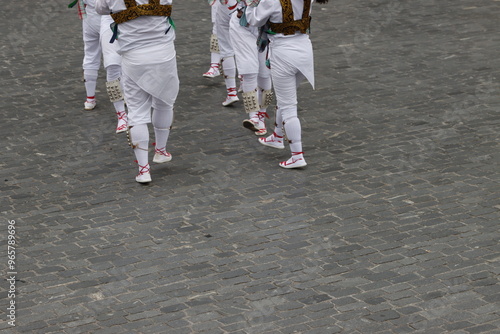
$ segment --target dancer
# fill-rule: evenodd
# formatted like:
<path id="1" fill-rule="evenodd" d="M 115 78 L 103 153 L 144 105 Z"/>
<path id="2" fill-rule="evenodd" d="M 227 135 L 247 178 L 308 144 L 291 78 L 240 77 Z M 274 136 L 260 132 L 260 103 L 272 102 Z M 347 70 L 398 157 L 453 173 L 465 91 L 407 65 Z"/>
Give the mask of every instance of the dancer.
<path id="1" fill-rule="evenodd" d="M 210 39 L 210 43 L 211 61 L 209 70 L 203 74 L 204 77 L 211 78 L 215 77 L 220 76 L 220 63 L 221 59 L 219 47 L 218 42 L 216 27 L 216 19 L 217 9 L 220 4 L 217 0 L 208 0 L 208 2 L 211 7 L 211 13 L 212 31 Z"/>
<path id="2" fill-rule="evenodd" d="M 310 24 L 311 0 L 254 0 L 245 11 L 247 21 L 250 25 L 261 27 L 267 31 L 269 40 L 271 73 L 277 104 L 276 120 L 274 133 L 266 138 L 259 138 L 259 142 L 264 145 L 280 149 L 284 148 L 283 139 L 285 135 L 289 143 L 292 156 L 286 161 L 280 162 L 279 166 L 285 168 L 299 168 L 307 165 L 303 155 L 301 132 L 301 125 L 297 113 L 297 87 L 306 78 L 314 89 L 314 70 L 312 45 L 308 35 Z M 316 2 L 323 4 L 329 0 L 316 0 Z"/>
<path id="3" fill-rule="evenodd" d="M 103 56 L 103 64 L 106 71 L 106 85 L 107 93 L 111 103 L 113 104 L 118 121 L 116 129 L 116 133 L 121 133 L 126 131 L 128 127 L 128 117 L 125 109 L 124 96 L 121 81 L 122 72 L 121 65 L 121 57 L 118 53 L 119 43 L 110 43 L 113 34 L 109 26 L 114 22 L 110 15 L 101 15 L 100 38 Z"/>
<path id="4" fill-rule="evenodd" d="M 165 150 L 173 121 L 173 107 L 179 91 L 179 83 L 174 42 L 175 34 L 173 22 L 171 18 L 172 0 L 96 0 L 96 8 L 97 12 L 104 15 L 112 13 L 114 38 L 118 36 L 120 48 L 119 52 L 122 57 L 122 81 L 129 111 L 129 142 L 134 151 L 139 170 L 136 181 L 140 183 L 152 182 L 148 153 L 149 137 L 148 124 L 153 123 L 155 138 L 155 154 L 152 161 L 160 164 L 172 160 L 172 155 Z"/>
<path id="5" fill-rule="evenodd" d="M 116 129 L 116 133 L 125 132 L 127 127 L 127 117 L 120 80 L 121 74 L 121 58 L 118 54 L 118 45 L 109 43 L 111 33 L 109 26 L 113 21 L 109 15 L 103 16 L 99 15 L 95 9 L 95 0 L 78 0 L 73 2 L 68 6 L 72 7 L 78 3 L 78 11 L 80 19 L 82 19 L 82 26 L 84 46 L 84 56 L 83 63 L 84 79 L 87 96 L 84 106 L 84 110 L 93 110 L 97 105 L 95 95 L 98 73 L 101 63 L 101 55 L 104 61 L 104 67 L 106 71 L 107 80 L 106 85 L 108 95 L 114 107 L 118 120 Z"/>
<path id="6" fill-rule="evenodd" d="M 245 110 L 249 115 L 249 118 L 243 121 L 243 126 L 251 130 L 257 135 L 263 135 L 267 133 L 265 122 L 265 118 L 269 118 L 267 112 L 267 108 L 272 100 L 272 87 L 270 70 L 266 65 L 266 54 L 259 52 L 257 45 L 257 38 L 259 33 L 259 29 L 253 26 L 249 26 L 244 19 L 244 9 L 246 6 L 244 2 L 239 1 L 237 15 L 232 15 L 230 22 L 230 34 L 231 40 L 235 54 L 236 63 L 238 72 L 242 77 L 243 102 Z"/>
<path id="7" fill-rule="evenodd" d="M 237 95 L 236 80 L 236 68 L 233 48 L 230 39 L 229 24 L 231 16 L 236 10 L 237 0 L 220 0 L 220 4 L 217 9 L 216 22 L 216 28 L 221 59 L 222 68 L 224 76 L 227 93 L 226 99 L 222 103 L 223 106 L 229 106 L 240 100 Z"/>

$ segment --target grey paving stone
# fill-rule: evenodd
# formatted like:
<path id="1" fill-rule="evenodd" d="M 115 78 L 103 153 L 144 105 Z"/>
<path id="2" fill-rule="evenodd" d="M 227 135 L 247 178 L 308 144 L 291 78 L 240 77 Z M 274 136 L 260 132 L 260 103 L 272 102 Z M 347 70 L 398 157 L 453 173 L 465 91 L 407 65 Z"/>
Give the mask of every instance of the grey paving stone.
<path id="1" fill-rule="evenodd" d="M 135 160 L 124 136 L 114 135 L 115 117 L 105 91 L 105 72 L 100 70 L 97 89 L 98 107 L 93 111 L 83 112 L 84 87 L 81 81 L 82 42 L 80 21 L 62 0 L 34 3 L 23 0 L 3 4 L 0 20 L 1 89 L 3 121 L 0 127 L 2 147 L 0 207 L 5 220 L 16 219 L 18 276 L 16 302 L 19 306 L 16 328 L 0 325 L 5 333 L 165 333 L 229 333 L 233 334 L 322 333 L 498 333 L 500 324 L 498 313 L 499 210 L 498 155 L 499 25 L 500 4 L 495 1 L 449 0 L 412 2 L 389 0 L 337 1 L 313 6 L 312 37 L 315 53 L 316 90 L 305 84 L 299 87 L 299 114 L 302 124 L 304 149 L 309 164 L 304 170 L 282 170 L 276 165 L 289 153 L 268 151 L 240 124 L 245 115 L 242 104 L 227 109 L 219 105 L 226 94 L 222 78 L 202 78 L 209 61 L 210 7 L 191 0 L 174 2 L 177 58 L 181 87 L 176 104 L 176 118 L 169 143 L 174 160 L 167 165 L 152 165 L 154 182 L 144 188 L 134 182 Z M 4 303 L 0 315 L 6 319 Z"/>

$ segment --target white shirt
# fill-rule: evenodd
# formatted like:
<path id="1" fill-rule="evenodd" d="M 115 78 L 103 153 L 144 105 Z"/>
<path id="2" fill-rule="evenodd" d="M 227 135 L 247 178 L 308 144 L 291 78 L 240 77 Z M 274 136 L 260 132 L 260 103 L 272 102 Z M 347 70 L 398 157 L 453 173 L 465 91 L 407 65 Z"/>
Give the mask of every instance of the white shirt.
<path id="1" fill-rule="evenodd" d="M 268 20 L 274 23 L 281 23 L 283 22 L 282 18 L 283 14 L 281 4 L 279 0 L 261 0 L 258 6 L 254 7 L 247 7 L 245 13 L 247 21 L 250 25 L 256 26 L 260 27 L 266 24 Z M 304 0 L 292 0 L 292 6 L 295 20 L 299 20 L 302 19 L 304 4 Z M 293 37 L 294 35 L 288 35 L 286 36 L 280 33 L 279 33 L 268 36 L 271 39 L 285 37 Z M 298 30 L 296 35 L 301 34 Z"/>
<path id="2" fill-rule="evenodd" d="M 156 44 L 166 44 L 173 43 L 175 39 L 175 31 L 168 21 L 167 17 L 161 16 L 141 16 L 137 18 L 123 23 L 118 24 L 118 38 L 120 45 L 120 49 L 119 53 L 123 53 L 133 49 L 144 48 Z M 95 6 L 97 13 L 104 15 L 120 12 L 126 9 L 125 0 L 95 0 Z M 160 0 L 160 5 L 171 5 L 173 0 Z M 148 0 L 135 0 L 138 5 L 150 3 Z"/>
<path id="3" fill-rule="evenodd" d="M 292 35 L 285 35 L 281 33 L 269 34 L 270 46 L 271 70 L 275 72 L 288 72 L 288 69 L 295 68 L 303 74 L 314 88 L 314 69 L 312 45 L 308 34 L 303 34 L 298 31 Z M 274 23 L 283 23 L 282 18 L 282 9 L 280 0 L 261 0 L 258 6 L 254 7 L 247 7 L 245 13 L 247 21 L 250 25 L 259 26 L 265 25 L 269 20 Z M 295 20 L 300 20 L 303 14 L 304 0 L 291 0 Z"/>

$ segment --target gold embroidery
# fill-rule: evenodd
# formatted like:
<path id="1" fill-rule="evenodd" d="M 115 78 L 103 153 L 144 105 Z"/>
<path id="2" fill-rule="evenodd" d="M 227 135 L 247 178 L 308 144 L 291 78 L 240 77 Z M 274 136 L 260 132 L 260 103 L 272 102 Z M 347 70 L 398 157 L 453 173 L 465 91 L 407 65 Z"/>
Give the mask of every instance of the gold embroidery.
<path id="1" fill-rule="evenodd" d="M 311 17 L 309 15 L 311 3 L 311 0 L 304 0 L 304 6 L 301 20 L 294 20 L 294 15 L 291 0 L 280 0 L 282 8 L 282 19 L 283 23 L 274 23 L 270 22 L 270 27 L 272 31 L 278 33 L 282 33 L 285 35 L 292 35 L 299 31 L 302 33 L 306 33 L 310 26 Z"/>
<path id="2" fill-rule="evenodd" d="M 170 5 L 160 5 L 158 0 L 149 0 L 149 4 L 137 5 L 136 0 L 124 0 L 127 7 L 127 9 L 123 11 L 116 13 L 111 14 L 112 18 L 117 24 L 132 20 L 140 16 L 171 16 L 172 6 Z"/>

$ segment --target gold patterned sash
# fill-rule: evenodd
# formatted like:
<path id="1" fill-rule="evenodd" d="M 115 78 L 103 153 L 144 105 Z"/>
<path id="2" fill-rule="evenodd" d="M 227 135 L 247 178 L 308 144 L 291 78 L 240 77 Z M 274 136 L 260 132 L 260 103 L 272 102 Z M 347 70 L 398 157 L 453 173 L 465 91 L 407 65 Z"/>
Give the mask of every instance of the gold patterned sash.
<path id="1" fill-rule="evenodd" d="M 170 5 L 160 5 L 159 2 L 161 0 L 149 0 L 148 4 L 137 5 L 136 0 L 124 0 L 127 7 L 127 9 L 123 11 L 116 13 L 111 14 L 111 16 L 115 22 L 115 23 L 119 24 L 124 22 L 129 21 L 141 16 L 171 16 L 172 6 Z"/>
<path id="2" fill-rule="evenodd" d="M 291 0 L 280 0 L 282 8 L 282 19 L 283 23 L 274 23 L 270 22 L 270 28 L 273 32 L 277 33 L 281 33 L 285 35 L 292 35 L 299 31 L 302 33 L 306 33 L 310 26 L 311 17 L 309 16 L 311 4 L 311 0 L 304 0 L 304 7 L 301 20 L 294 20 L 294 15 Z"/>

